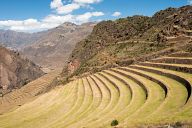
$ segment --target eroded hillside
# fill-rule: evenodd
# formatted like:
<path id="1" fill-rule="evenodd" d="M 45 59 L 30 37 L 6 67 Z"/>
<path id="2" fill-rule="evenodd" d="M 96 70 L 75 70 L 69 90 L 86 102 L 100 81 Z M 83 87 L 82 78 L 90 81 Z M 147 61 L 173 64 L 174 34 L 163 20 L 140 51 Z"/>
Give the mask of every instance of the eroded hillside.
<path id="1" fill-rule="evenodd" d="M 2 94 L 9 92 L 14 89 L 19 88 L 31 81 L 43 75 L 44 74 L 40 67 L 34 64 L 34 63 L 27 59 L 23 57 L 17 52 L 12 51 L 0 46 L 0 93 Z"/>

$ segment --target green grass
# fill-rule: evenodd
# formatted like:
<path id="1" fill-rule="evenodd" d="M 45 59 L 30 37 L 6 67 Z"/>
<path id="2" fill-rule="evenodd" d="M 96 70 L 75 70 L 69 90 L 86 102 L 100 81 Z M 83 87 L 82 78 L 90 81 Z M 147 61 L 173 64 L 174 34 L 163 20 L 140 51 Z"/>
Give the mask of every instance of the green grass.
<path id="1" fill-rule="evenodd" d="M 171 118 L 177 118 L 178 115 L 178 118 L 182 118 L 182 120 L 187 120 L 187 121 L 191 120 L 192 116 L 192 97 L 190 97 L 187 103 L 182 109 L 177 112 L 175 113 L 177 114 L 173 114 Z M 179 72 L 171 70 L 159 68 L 152 67 L 142 66 L 137 65 L 137 66 L 142 67 L 149 69 L 151 69 L 167 73 L 173 74 L 181 77 L 188 81 L 192 86 L 192 74 Z"/>
<path id="2" fill-rule="evenodd" d="M 53 110 L 57 109 L 56 104 L 59 106 L 62 105 L 64 108 L 63 103 L 70 97 L 75 94 L 75 91 L 73 91 L 74 86 L 70 86 L 70 83 L 69 85 L 65 85 L 64 87 L 56 89 L 49 93 L 45 94 L 41 96 L 35 100 L 29 103 L 22 106 L 18 109 L 5 115 L 0 116 L 1 120 L 0 121 L 1 122 L 0 127 L 22 127 L 28 127 L 32 124 L 31 123 L 35 125 L 42 125 L 42 122 L 40 122 L 49 117 L 51 113 L 47 114 L 46 113 L 50 111 L 51 112 L 53 112 Z M 61 104 L 57 104 L 60 102 L 57 100 L 55 100 L 59 98 L 59 100 L 63 99 L 64 100 L 59 103 Z M 71 93 L 70 92 L 71 88 L 72 89 L 73 93 Z M 52 118 L 51 116 L 50 119 Z M 7 124 L 2 124 L 5 123 Z M 70 94 L 69 96 L 69 92 Z M 66 96 L 66 100 L 65 98 Z M 44 115 L 45 114 L 47 115 Z"/>
<path id="3" fill-rule="evenodd" d="M 138 80 L 147 88 L 148 92 L 148 97 L 146 101 L 141 108 L 140 108 L 133 114 L 128 117 L 127 120 L 132 122 L 136 122 L 140 120 L 145 120 L 145 117 L 149 115 L 155 111 L 158 107 L 164 100 L 165 96 L 165 92 L 164 91 L 161 87 L 161 86 L 154 82 L 148 79 L 147 79 L 144 77 L 131 73 L 120 69 L 116 69 L 114 68 L 115 71 L 118 71 L 127 75 L 131 76 L 136 79 Z M 139 92 L 134 92 L 137 93 Z"/>
<path id="4" fill-rule="evenodd" d="M 121 96 L 121 88 L 119 88 L 120 85 L 121 87 L 122 83 L 116 83 L 116 85 L 117 87 L 116 87 L 101 75 L 100 74 L 96 74 L 98 78 L 99 77 L 111 90 L 111 100 L 107 107 L 102 111 L 95 116 L 92 121 L 88 121 L 88 124 L 85 125 L 85 127 L 91 127 L 99 125 L 102 125 L 103 119 L 102 121 L 103 117 L 104 117 L 110 114 L 113 109 L 117 108 L 119 107 L 117 107 L 122 99 L 123 99 L 125 98 Z M 124 104 L 128 104 L 126 101 Z M 129 98 L 127 101 L 129 102 Z M 101 73 L 104 75 L 106 74 Z M 126 94 L 129 95 L 129 93 Z M 127 98 L 130 96 L 126 97 Z M 113 116 L 115 115 L 110 115 Z"/>
<path id="5" fill-rule="evenodd" d="M 126 105 L 127 106 L 123 106 L 125 107 L 119 111 L 116 110 L 113 112 L 117 114 L 113 117 L 113 119 L 117 119 L 120 123 L 123 123 L 125 119 L 135 112 L 137 110 L 144 104 L 146 99 L 146 95 L 143 89 L 136 83 L 130 79 L 126 78 L 126 77 L 114 72 L 110 71 L 105 71 L 107 72 L 125 80 L 126 82 L 130 87 L 133 92 L 132 94 L 132 98 L 130 104 Z M 110 121 L 112 120 L 110 117 L 108 121 L 103 121 L 106 123 L 103 123 L 105 127 L 109 126 L 110 125 Z M 126 101 L 121 101 L 124 102 Z M 124 86 L 126 86 L 125 84 Z M 126 98 L 125 100 L 127 100 Z"/>
<path id="6" fill-rule="evenodd" d="M 87 78 L 90 83 L 91 89 L 91 90 L 93 94 L 92 102 L 88 108 L 84 110 L 81 114 L 77 116 L 74 120 L 70 121 L 71 123 L 67 125 L 66 123 L 65 126 L 68 127 L 77 127 L 80 123 L 84 123 L 82 122 L 88 120 L 86 119 L 90 117 L 91 113 L 94 113 L 99 106 L 100 104 L 101 106 L 102 98 L 102 94 L 99 88 L 98 87 L 89 76 L 88 78 Z M 70 126 L 71 125 L 73 126 Z M 75 125 L 77 126 L 74 126 Z"/>
<path id="7" fill-rule="evenodd" d="M 51 122 L 50 124 L 49 122 L 49 127 L 58 127 L 62 125 L 63 121 L 67 119 L 71 116 L 77 112 L 82 105 L 85 97 L 85 87 L 86 83 L 84 83 L 83 79 L 79 79 L 78 89 L 76 95 L 77 93 L 77 97 L 74 97 L 70 99 L 71 102 L 75 101 L 75 103 L 73 105 L 69 106 L 69 109 L 65 110 L 61 113 L 63 113 L 61 116 L 57 117 L 57 119 L 56 120 Z M 68 122 L 63 122 L 66 123 Z"/>
<path id="8" fill-rule="evenodd" d="M 66 119 L 61 119 L 63 120 L 58 122 L 60 123 L 56 123 L 58 124 L 53 127 L 61 127 L 65 125 L 66 128 L 69 124 L 70 124 L 76 120 L 78 120 L 82 118 L 81 115 L 83 115 L 88 109 L 89 111 L 89 107 L 92 105 L 93 101 L 93 92 L 90 85 L 87 80 L 88 79 L 83 78 L 84 91 L 85 95 L 84 93 L 83 103 L 79 106 L 77 107 L 79 108 L 75 109 L 74 108 L 75 112 L 74 114 L 70 114 Z"/>
<path id="9" fill-rule="evenodd" d="M 187 91 L 185 87 L 180 83 L 174 80 L 164 76 L 159 75 L 154 73 L 148 72 L 141 70 L 129 68 L 128 69 L 132 70 L 148 75 L 157 79 L 166 85 L 168 89 L 168 93 L 167 97 L 161 105 L 156 110 L 153 114 L 149 115 L 147 120 L 150 122 L 153 122 L 161 120 L 175 112 L 177 112 L 179 108 L 180 108 L 185 104 L 187 97 Z"/>

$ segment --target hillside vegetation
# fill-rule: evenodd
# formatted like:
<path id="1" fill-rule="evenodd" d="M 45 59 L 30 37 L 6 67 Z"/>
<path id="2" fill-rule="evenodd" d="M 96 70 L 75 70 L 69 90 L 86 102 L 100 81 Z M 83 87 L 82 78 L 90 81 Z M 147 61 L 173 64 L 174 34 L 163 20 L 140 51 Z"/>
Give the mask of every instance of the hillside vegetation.
<path id="1" fill-rule="evenodd" d="M 140 58 L 145 58 L 150 55 L 163 50 L 170 48 L 181 47 L 179 46 L 185 44 L 190 41 L 190 37 L 192 34 L 192 6 L 186 6 L 179 8 L 170 8 L 158 12 L 151 17 L 141 16 L 136 16 L 124 18 L 119 19 L 115 21 L 104 21 L 96 25 L 93 30 L 91 34 L 85 39 L 81 41 L 77 44 L 70 57 L 68 66 L 65 67 L 63 71 L 63 76 L 69 75 L 77 76 L 87 72 L 93 73 L 111 67 L 130 65 L 138 60 L 138 58 L 140 62 Z"/>

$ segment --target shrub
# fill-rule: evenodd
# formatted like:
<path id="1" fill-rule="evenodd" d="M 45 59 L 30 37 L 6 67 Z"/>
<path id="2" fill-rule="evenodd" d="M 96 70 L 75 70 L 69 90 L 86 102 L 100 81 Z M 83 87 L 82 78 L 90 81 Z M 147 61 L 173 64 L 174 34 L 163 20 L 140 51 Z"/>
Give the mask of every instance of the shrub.
<path id="1" fill-rule="evenodd" d="M 180 122 L 176 122 L 175 125 L 177 127 L 182 127 L 182 123 Z"/>
<path id="2" fill-rule="evenodd" d="M 116 120 L 113 120 L 111 123 L 111 126 L 116 126 L 120 123 Z"/>

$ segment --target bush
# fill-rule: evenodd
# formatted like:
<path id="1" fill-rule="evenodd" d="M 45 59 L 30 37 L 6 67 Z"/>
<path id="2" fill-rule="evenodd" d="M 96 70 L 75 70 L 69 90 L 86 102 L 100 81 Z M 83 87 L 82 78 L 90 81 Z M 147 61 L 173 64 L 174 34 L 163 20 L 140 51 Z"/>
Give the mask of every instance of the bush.
<path id="1" fill-rule="evenodd" d="M 180 122 L 176 122 L 175 125 L 177 127 L 182 127 L 182 123 Z"/>
<path id="2" fill-rule="evenodd" d="M 111 123 L 111 126 L 116 126 L 120 123 L 116 120 L 113 120 Z"/>

